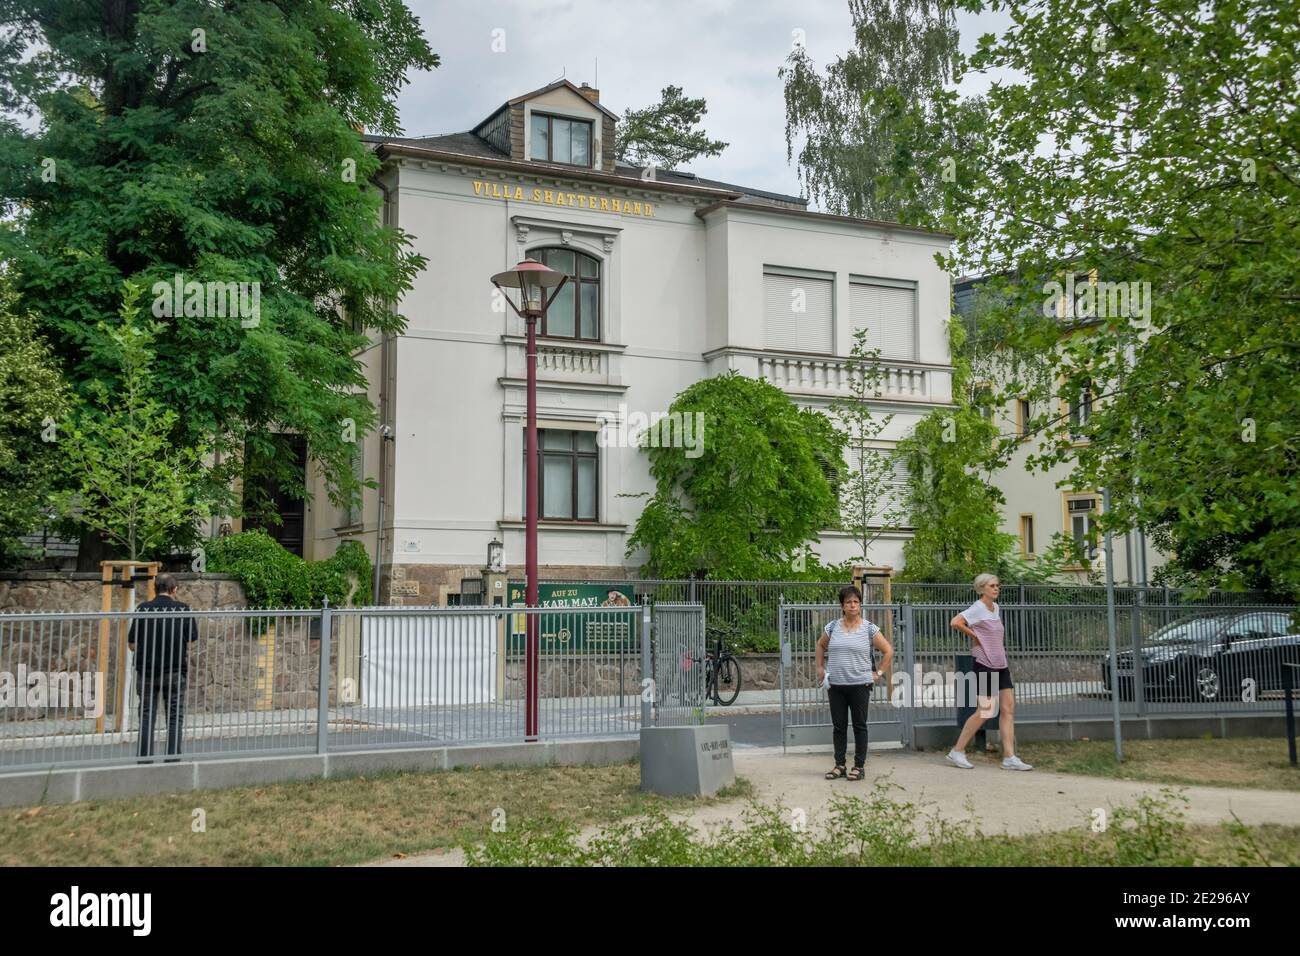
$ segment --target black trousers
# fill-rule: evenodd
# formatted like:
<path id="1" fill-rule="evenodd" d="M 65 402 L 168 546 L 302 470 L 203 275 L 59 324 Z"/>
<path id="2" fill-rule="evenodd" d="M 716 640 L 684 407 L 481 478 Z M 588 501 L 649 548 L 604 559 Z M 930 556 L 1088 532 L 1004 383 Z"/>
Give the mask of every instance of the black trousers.
<path id="1" fill-rule="evenodd" d="M 836 766 L 845 765 L 847 745 L 847 724 L 850 711 L 852 715 L 855 748 L 854 765 L 859 768 L 864 767 L 868 749 L 868 706 L 872 684 L 868 683 L 860 685 L 830 685 L 829 690 L 829 700 L 833 729 L 834 758 Z"/>
<path id="2" fill-rule="evenodd" d="M 175 756 L 181 754 L 181 747 L 187 677 L 184 673 L 178 671 L 147 675 L 137 674 L 137 686 L 140 696 L 140 726 L 138 755 L 144 757 L 153 756 L 153 741 L 156 707 L 160 695 L 165 699 L 167 719 L 167 756 Z"/>

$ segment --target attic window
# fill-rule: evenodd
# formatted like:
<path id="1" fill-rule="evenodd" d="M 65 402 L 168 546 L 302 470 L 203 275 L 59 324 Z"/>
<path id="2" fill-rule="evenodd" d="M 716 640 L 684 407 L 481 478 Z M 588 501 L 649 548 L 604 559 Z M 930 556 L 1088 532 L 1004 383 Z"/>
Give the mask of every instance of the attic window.
<path id="1" fill-rule="evenodd" d="M 531 134 L 530 157 L 534 160 L 590 167 L 592 124 L 586 121 L 533 112 L 531 116 Z"/>

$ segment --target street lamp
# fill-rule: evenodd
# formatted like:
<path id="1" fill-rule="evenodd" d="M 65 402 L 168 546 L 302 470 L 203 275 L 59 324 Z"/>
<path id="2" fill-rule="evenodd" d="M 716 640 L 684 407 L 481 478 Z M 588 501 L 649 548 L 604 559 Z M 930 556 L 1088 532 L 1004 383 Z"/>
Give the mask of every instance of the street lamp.
<path id="1" fill-rule="evenodd" d="M 525 320 L 527 332 L 527 416 L 525 440 L 526 484 L 526 546 L 525 550 L 526 608 L 538 607 L 538 552 L 537 535 L 538 513 L 538 442 L 536 418 L 536 326 L 568 277 L 532 259 L 525 259 L 512 269 L 492 276 L 491 281 L 514 311 Z M 538 736 L 539 621 L 535 613 L 526 613 L 526 741 L 536 740 Z M 505 289 L 519 290 L 519 303 L 516 307 Z"/>
<path id="2" fill-rule="evenodd" d="M 488 544 L 487 559 L 487 567 L 490 572 L 501 572 L 503 569 L 503 543 L 494 537 Z"/>

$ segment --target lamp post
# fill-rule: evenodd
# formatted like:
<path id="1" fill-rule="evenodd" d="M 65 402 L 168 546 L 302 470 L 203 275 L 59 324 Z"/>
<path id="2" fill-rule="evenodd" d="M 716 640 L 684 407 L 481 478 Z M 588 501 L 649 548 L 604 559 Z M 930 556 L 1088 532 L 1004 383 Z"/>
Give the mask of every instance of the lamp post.
<path id="1" fill-rule="evenodd" d="M 526 361 L 527 365 L 527 413 L 525 443 L 526 500 L 525 533 L 526 609 L 538 606 L 538 550 L 537 535 L 538 513 L 538 441 L 536 421 L 536 326 L 568 277 L 532 259 L 525 259 L 512 269 L 492 276 L 491 281 L 516 313 L 525 320 L 527 333 Z M 539 620 L 536 613 L 526 613 L 526 639 L 525 650 L 526 694 L 525 741 L 538 740 L 539 706 L 538 698 L 539 672 Z M 519 306 L 512 301 L 505 289 L 519 290 Z"/>

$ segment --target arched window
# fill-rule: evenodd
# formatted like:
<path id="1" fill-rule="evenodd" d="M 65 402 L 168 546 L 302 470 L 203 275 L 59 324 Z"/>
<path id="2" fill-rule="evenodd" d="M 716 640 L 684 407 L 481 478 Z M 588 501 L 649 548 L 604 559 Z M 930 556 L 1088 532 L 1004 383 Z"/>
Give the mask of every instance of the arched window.
<path id="1" fill-rule="evenodd" d="M 545 337 L 600 341 L 600 263 L 598 259 L 570 249 L 546 248 L 534 251 L 533 256 L 550 268 L 567 275 L 569 279 L 548 309 L 540 333 Z"/>

